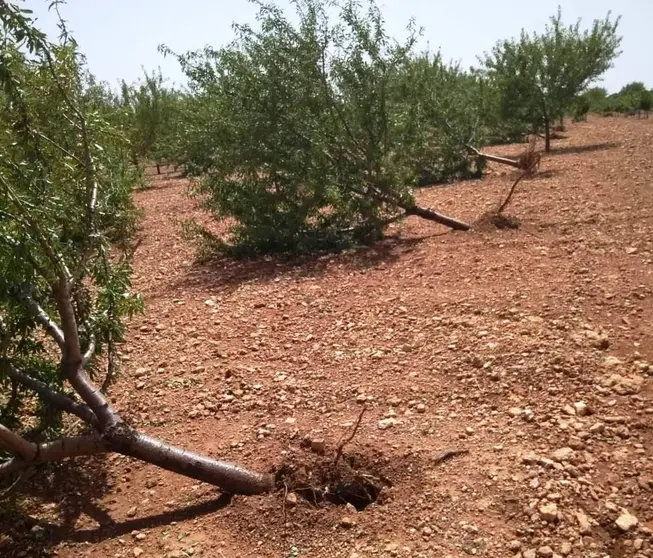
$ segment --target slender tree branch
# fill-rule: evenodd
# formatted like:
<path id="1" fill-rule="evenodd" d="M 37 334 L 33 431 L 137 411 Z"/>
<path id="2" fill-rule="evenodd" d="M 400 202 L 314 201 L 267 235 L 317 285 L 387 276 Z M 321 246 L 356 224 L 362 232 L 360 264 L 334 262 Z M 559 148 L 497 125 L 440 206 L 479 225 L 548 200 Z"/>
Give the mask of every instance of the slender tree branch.
<path id="1" fill-rule="evenodd" d="M 0 181 L 3 185 L 6 191 L 7 195 L 11 200 L 25 222 L 29 227 L 37 238 L 40 245 L 57 270 L 57 275 L 62 279 L 70 282 L 71 276 L 70 272 L 60 256 L 56 254 L 52 246 L 43 233 L 38 223 L 35 221 L 23 202 L 6 180 L 2 174 L 0 174 Z"/>
<path id="2" fill-rule="evenodd" d="M 52 406 L 77 416 L 86 423 L 95 427 L 99 426 L 97 418 L 91 409 L 86 405 L 78 403 L 69 397 L 54 391 L 46 384 L 18 370 L 9 364 L 7 370 L 7 375 L 13 380 L 32 390 Z"/>
<path id="3" fill-rule="evenodd" d="M 366 410 L 366 407 L 363 407 L 355 423 L 351 433 L 347 438 L 339 444 L 334 461 L 334 467 L 337 465 L 345 446 L 353 439 L 358 429 L 361 422 L 363 416 Z"/>
<path id="4" fill-rule="evenodd" d="M 23 483 L 30 475 L 30 469 L 23 469 L 20 473 L 16 480 L 6 489 L 0 492 L 0 502 L 6 499 L 17 491 Z"/>
<path id="5" fill-rule="evenodd" d="M 17 295 L 24 303 L 32 314 L 59 346 L 63 350 L 65 346 L 66 342 L 63 331 L 34 300 L 19 289 L 16 289 Z"/>
<path id="6" fill-rule="evenodd" d="M 44 140 L 60 151 L 65 155 L 69 157 L 79 164 L 79 165 L 84 166 L 84 162 L 80 159 L 74 154 L 58 143 L 41 132 L 37 130 L 30 128 L 31 131 L 40 138 Z"/>
<path id="7" fill-rule="evenodd" d="M 83 355 L 82 360 L 82 365 L 86 367 L 94 355 L 96 348 L 96 338 L 94 334 L 91 334 L 89 343 L 87 349 Z"/>
<path id="8" fill-rule="evenodd" d="M 507 196 L 504 201 L 500 205 L 497 210 L 497 213 L 502 213 L 508 205 L 513 195 L 518 184 L 525 175 L 527 173 L 523 172 L 518 177 L 514 182 Z"/>

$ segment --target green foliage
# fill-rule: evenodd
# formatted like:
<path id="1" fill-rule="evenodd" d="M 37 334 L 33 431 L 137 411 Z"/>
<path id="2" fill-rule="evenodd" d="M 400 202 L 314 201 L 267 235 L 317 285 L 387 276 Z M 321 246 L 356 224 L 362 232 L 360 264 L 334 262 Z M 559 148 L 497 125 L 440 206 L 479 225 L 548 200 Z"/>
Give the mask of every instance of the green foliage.
<path id="1" fill-rule="evenodd" d="M 135 163 L 144 158 L 154 161 L 158 165 L 175 157 L 177 152 L 177 129 L 182 113 L 184 98 L 182 94 L 172 89 L 164 87 L 164 79 L 160 71 L 151 75 L 144 71 L 144 80 L 134 86 L 128 86 L 123 80 L 121 88 L 121 103 L 124 110 L 124 122 L 132 147 L 132 156 Z"/>
<path id="2" fill-rule="evenodd" d="M 578 97 L 575 102 L 573 106 L 573 118 L 575 122 L 585 121 L 592 105 L 590 98 L 587 95 L 583 94 Z"/>
<path id="3" fill-rule="evenodd" d="M 551 123 L 561 118 L 574 104 L 579 94 L 583 92 L 589 84 L 604 73 L 617 55 L 621 39 L 617 34 L 618 17 L 614 22 L 610 20 L 610 14 L 603 20 L 595 20 L 590 30 L 580 31 L 580 22 L 570 26 L 563 26 L 560 9 L 556 17 L 552 17 L 543 34 L 529 34 L 523 31 L 519 40 L 508 40 L 498 43 L 490 54 L 486 54 L 483 61 L 490 79 L 500 91 L 502 116 L 508 121 L 528 123 L 534 131 L 545 130 L 548 151 Z"/>
<path id="4" fill-rule="evenodd" d="M 606 90 L 601 88 L 595 88 L 589 90 L 582 95 L 590 102 L 590 111 L 596 113 L 608 115 L 615 113 L 622 113 L 631 114 L 637 111 L 650 111 L 653 100 L 653 90 L 648 90 L 643 82 L 632 82 L 624 86 L 617 94 L 608 95 Z"/>
<path id="5" fill-rule="evenodd" d="M 47 429 L 60 424 L 58 415 L 49 408 L 34 412 L 34 404 L 22 390 L 11 386 L 6 374 L 10 364 L 59 389 L 62 383 L 58 362 L 52 359 L 53 352 L 26 301 L 30 299 L 52 315 L 57 312 L 53 291 L 63 273 L 72 275 L 72 293 L 80 337 L 85 348 L 95 344 L 89 370 L 94 369 L 109 345 L 122 339 L 124 330 L 121 318 L 139 309 L 139 299 L 129 294 L 130 265 L 120 248 L 128 246 L 136 225 L 136 211 L 131 200 L 131 189 L 137 178 L 128 160 L 129 145 L 102 112 L 110 101 L 83 72 L 76 44 L 63 27 L 60 44 L 52 44 L 34 27 L 28 11 L 6 3 L 1 11 L 3 48 L 0 52 L 0 125 L 5 132 L 0 138 L 0 342 L 0 414 L 4 423 L 32 426 L 38 435 L 47 435 Z"/>
<path id="6" fill-rule="evenodd" d="M 442 63 L 439 56 L 412 54 L 418 32 L 411 26 L 408 39 L 401 45 L 387 37 L 380 12 L 372 2 L 365 11 L 354 1 L 343 3 L 334 25 L 326 15 L 327 3 L 319 0 L 296 1 L 299 23 L 295 27 L 275 5 L 259 4 L 258 29 L 238 24 L 236 41 L 221 50 L 210 48 L 177 56 L 188 78 L 194 98 L 186 137 L 186 164 L 189 171 L 206 173 L 195 189 L 218 219 L 233 218 L 233 244 L 220 247 L 237 253 L 290 252 L 323 249 L 378 239 L 388 221 L 396 217 L 402 205 L 413 204 L 412 188 L 426 174 L 439 181 L 470 171 L 464 144 L 478 127 L 478 115 L 468 109 L 482 93 L 475 78 Z"/>

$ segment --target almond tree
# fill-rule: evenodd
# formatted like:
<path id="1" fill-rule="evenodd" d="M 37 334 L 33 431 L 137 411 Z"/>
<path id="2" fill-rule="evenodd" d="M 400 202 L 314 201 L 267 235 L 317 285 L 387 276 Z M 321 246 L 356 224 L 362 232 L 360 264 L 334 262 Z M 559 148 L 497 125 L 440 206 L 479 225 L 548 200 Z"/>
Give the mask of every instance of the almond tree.
<path id="1" fill-rule="evenodd" d="M 61 22 L 61 43 L 52 44 L 34 27 L 28 11 L 5 1 L 0 3 L 2 49 L 0 53 L 0 119 L 4 133 L 0 139 L 0 395 L 0 479 L 9 480 L 40 464 L 78 456 L 117 452 L 217 486 L 231 493 L 260 493 L 274 488 L 274 476 L 252 472 L 233 465 L 189 452 L 143 434 L 124 421 L 96 383 L 104 360 L 112 361 L 113 344 L 123 339 L 123 318 L 138 310 L 141 301 L 130 292 L 129 240 L 135 224 L 135 211 L 130 194 L 136 178 L 126 144 L 89 101 L 76 45 Z M 63 412 L 78 416 L 87 427 L 76 435 L 61 437 Z"/>
<path id="2" fill-rule="evenodd" d="M 580 31 L 580 20 L 574 25 L 564 26 L 559 8 L 557 15 L 552 17 L 543 34 L 522 32 L 519 40 L 512 39 L 499 42 L 490 53 L 485 55 L 483 62 L 488 76 L 501 93 L 502 114 L 505 119 L 525 122 L 531 125 L 534 131 L 544 130 L 546 152 L 550 151 L 551 124 L 564 116 L 574 104 L 579 94 L 610 68 L 614 59 L 618 56 L 621 37 L 617 35 L 618 19 L 612 21 L 609 14 L 602 20 L 595 20 L 590 30 Z"/>
<path id="3" fill-rule="evenodd" d="M 444 68 L 439 57 L 427 57 L 417 62 L 413 53 L 418 31 L 411 27 L 407 41 L 399 44 L 387 35 L 380 10 L 374 3 L 349 0 L 340 3 L 337 18 L 328 17 L 328 9 L 333 3 L 326 0 L 297 0 L 297 24 L 292 23 L 278 6 L 259 1 L 259 28 L 236 24 L 236 40 L 225 47 L 176 55 L 188 77 L 197 105 L 196 118 L 189 122 L 194 131 L 187 136 L 193 145 L 194 168 L 205 172 L 196 189 L 218 220 L 227 217 L 234 219 L 232 244 L 219 243 L 219 248 L 233 253 L 290 252 L 330 249 L 354 242 L 369 243 L 381 237 L 387 224 L 406 215 L 418 215 L 461 231 L 469 228 L 467 224 L 415 205 L 413 190 L 425 168 L 440 179 L 451 178 L 468 159 L 463 143 L 452 149 L 453 138 L 444 120 L 450 115 L 453 130 L 458 128 L 457 114 L 464 113 L 465 96 L 451 96 L 452 106 L 445 109 L 444 95 L 431 86 L 456 73 Z M 163 53 L 174 54 L 164 46 Z"/>
<path id="4" fill-rule="evenodd" d="M 173 142 L 173 138 L 178 132 L 176 125 L 182 99 L 181 94 L 174 90 L 165 86 L 163 77 L 159 69 L 158 73 L 149 74 L 144 71 L 144 80 L 132 86 L 127 85 L 123 80 L 121 86 L 122 104 L 126 114 L 127 131 L 132 145 L 134 159 L 148 158 L 156 164 L 157 174 L 160 174 L 160 165 L 171 157 L 171 146 Z"/>

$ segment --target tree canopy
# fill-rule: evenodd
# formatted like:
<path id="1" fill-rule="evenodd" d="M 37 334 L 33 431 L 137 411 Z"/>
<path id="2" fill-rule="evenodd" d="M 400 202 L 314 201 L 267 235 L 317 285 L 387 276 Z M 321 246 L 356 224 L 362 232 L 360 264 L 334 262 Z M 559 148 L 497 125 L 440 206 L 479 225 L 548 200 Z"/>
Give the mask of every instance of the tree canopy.
<path id="1" fill-rule="evenodd" d="M 238 492 L 258 492 L 272 488 L 273 478 L 242 470 L 232 465 L 180 450 L 138 432 L 123 420 L 96 384 L 104 367 L 111 375 L 114 344 L 123 340 L 124 318 L 141 308 L 140 298 L 130 291 L 130 241 L 135 225 L 136 214 L 131 195 L 137 176 L 128 156 L 128 144 L 121 132 L 104 119 L 96 106 L 98 89 L 90 91 L 75 42 L 61 21 L 61 43 L 53 44 L 35 27 L 28 11 L 6 2 L 1 11 L 3 48 L 0 52 L 0 116 L 5 132 L 0 147 L 0 384 L 3 388 L 0 401 L 0 480 L 38 464 L 70 457 L 115 451 Z M 73 429 L 73 436 L 63 436 L 63 411 L 81 418 L 87 430 Z"/>
<path id="2" fill-rule="evenodd" d="M 550 151 L 550 134 L 552 122 L 562 117 L 573 105 L 578 96 L 595 80 L 611 67 L 613 60 L 618 56 L 621 38 L 617 33 L 619 18 L 612 20 L 609 13 L 604 20 L 595 20 L 589 30 L 581 31 L 580 21 L 573 25 L 565 26 L 562 21 L 562 14 L 560 8 L 542 34 L 523 32 L 518 40 L 511 39 L 499 42 L 492 51 L 484 56 L 483 62 L 489 77 L 500 92 L 502 116 L 506 119 L 528 122 L 536 132 L 544 129 L 546 145 L 545 150 Z"/>
<path id="3" fill-rule="evenodd" d="M 257 29 L 237 24 L 237 40 L 220 50 L 210 48 L 177 56 L 190 81 L 196 111 L 190 127 L 189 165 L 206 173 L 195 192 L 206 196 L 206 206 L 219 218 L 234 217 L 233 245 L 220 248 L 245 253 L 302 251 L 377 239 L 386 225 L 414 205 L 412 189 L 426 173 L 434 182 L 470 172 L 465 144 L 477 126 L 469 85 L 471 79 L 457 68 L 445 65 L 437 54 L 413 55 L 418 32 L 411 26 L 408 39 L 399 45 L 386 34 L 380 10 L 371 3 L 365 11 L 354 1 L 344 2 L 334 25 L 326 14 L 326 3 L 315 0 L 296 1 L 299 23 L 294 26 L 277 6 L 260 4 Z"/>

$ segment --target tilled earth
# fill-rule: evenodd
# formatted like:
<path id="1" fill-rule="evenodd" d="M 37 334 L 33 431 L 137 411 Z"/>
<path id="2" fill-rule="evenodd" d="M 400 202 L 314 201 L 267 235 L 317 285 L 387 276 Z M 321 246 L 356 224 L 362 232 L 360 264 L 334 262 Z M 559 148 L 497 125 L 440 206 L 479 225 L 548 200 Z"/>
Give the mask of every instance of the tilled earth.
<path id="1" fill-rule="evenodd" d="M 458 234 L 414 217 L 390 231 L 392 237 L 371 248 L 290 263 L 271 259 L 253 262 L 197 261 L 192 244 L 182 238 L 181 223 L 191 217 L 207 220 L 184 194 L 188 183 L 168 175 L 153 179 L 152 187 L 136 196 L 145 213 L 135 263 L 135 289 L 144 295 L 148 309 L 131 323 L 128 341 L 121 349 L 122 373 L 111 392 L 118 409 L 143 431 L 190 449 L 266 472 L 286 465 L 293 477 L 273 495 L 224 498 L 212 487 L 116 455 L 52 471 L 44 488 L 33 490 L 25 507 L 32 514 L 5 528 L 7 555 L 35 556 L 55 552 L 64 557 L 410 557 L 653 557 L 653 223 L 653 119 L 593 118 L 571 126 L 542 162 L 539 175 L 522 182 L 508 210 L 522 221 L 520 230 L 495 230 L 486 226 Z M 471 223 L 497 205 L 514 178 L 505 167 L 492 167 L 487 178 L 420 191 L 419 202 Z M 350 478 L 372 482 L 355 498 L 324 497 L 322 481 L 341 441 L 349 437 L 364 406 L 366 410 L 337 467 L 347 469 Z M 489 148 L 492 152 L 516 156 L 521 146 Z"/>

